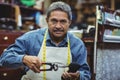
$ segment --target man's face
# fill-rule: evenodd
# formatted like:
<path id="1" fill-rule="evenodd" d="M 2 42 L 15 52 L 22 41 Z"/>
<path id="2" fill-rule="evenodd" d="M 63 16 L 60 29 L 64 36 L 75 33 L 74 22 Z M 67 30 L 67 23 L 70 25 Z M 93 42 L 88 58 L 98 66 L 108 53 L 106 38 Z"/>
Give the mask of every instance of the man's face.
<path id="1" fill-rule="evenodd" d="M 66 34 L 71 22 L 68 18 L 68 17 L 67 13 L 59 10 L 55 10 L 57 11 L 52 11 L 50 14 L 49 18 L 47 18 L 47 22 L 48 24 L 50 35 L 55 38 L 61 38 L 65 36 L 65 34 Z"/>

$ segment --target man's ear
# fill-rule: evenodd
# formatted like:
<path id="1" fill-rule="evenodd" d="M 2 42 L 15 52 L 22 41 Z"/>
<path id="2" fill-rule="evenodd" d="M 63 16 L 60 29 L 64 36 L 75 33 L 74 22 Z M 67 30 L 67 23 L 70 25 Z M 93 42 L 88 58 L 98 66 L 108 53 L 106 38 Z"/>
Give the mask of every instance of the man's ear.
<path id="1" fill-rule="evenodd" d="M 69 25 L 71 25 L 72 21 L 71 19 L 69 22 Z"/>
<path id="2" fill-rule="evenodd" d="M 46 22 L 48 23 L 48 18 L 46 18 Z"/>

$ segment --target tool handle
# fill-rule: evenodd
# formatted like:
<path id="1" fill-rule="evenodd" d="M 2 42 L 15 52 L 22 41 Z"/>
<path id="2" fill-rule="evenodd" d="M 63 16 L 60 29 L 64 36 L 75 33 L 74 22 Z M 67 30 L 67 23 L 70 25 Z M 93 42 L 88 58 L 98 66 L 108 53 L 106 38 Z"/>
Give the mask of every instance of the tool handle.
<path id="1" fill-rule="evenodd" d="M 80 69 L 80 65 L 77 63 L 73 63 L 75 62 L 71 63 L 69 66 L 69 68 L 68 72 L 70 72 L 74 73 Z"/>

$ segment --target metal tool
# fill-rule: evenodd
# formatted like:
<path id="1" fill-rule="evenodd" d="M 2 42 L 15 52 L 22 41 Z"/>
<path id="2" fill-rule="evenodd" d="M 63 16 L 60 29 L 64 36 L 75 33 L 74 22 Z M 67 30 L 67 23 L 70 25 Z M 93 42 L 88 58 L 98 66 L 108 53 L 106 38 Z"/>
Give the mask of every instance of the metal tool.
<path id="1" fill-rule="evenodd" d="M 40 69 L 40 71 L 53 71 L 51 70 L 57 71 L 58 69 L 58 65 L 57 65 L 53 63 L 42 63 L 42 66 L 46 65 L 45 66 L 49 65 L 49 68 L 47 69 Z"/>
<path id="2" fill-rule="evenodd" d="M 80 66 L 78 63 L 72 63 L 68 65 L 68 66 L 64 64 L 59 62 L 55 62 L 51 63 L 52 62 L 48 62 L 46 63 L 42 63 L 42 66 L 47 65 L 45 66 L 49 66 L 49 68 L 45 69 L 40 69 L 40 71 L 52 71 L 52 70 L 56 71 L 60 68 L 69 68 L 68 72 L 77 72 L 75 71 L 79 70 Z"/>

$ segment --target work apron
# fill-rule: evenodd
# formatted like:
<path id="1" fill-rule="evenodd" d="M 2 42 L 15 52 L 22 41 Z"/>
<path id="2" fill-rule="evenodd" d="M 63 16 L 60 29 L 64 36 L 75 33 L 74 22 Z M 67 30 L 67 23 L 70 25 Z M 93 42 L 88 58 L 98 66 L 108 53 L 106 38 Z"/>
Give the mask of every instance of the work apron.
<path id="1" fill-rule="evenodd" d="M 69 64 L 72 60 L 70 50 L 70 44 L 68 45 L 69 47 L 47 47 L 46 44 L 46 36 L 45 36 L 43 41 L 42 46 L 39 52 L 38 57 L 44 61 L 47 62 L 53 62 L 51 63 L 58 62 L 66 65 Z M 22 75 L 24 76 L 20 79 L 23 80 L 61 80 L 61 77 L 64 71 L 64 68 L 58 68 L 58 69 L 57 71 L 51 70 L 53 71 L 41 71 L 40 73 L 36 73 L 31 70 L 28 70 L 26 73 L 26 75 Z M 44 68 L 46 68 L 49 66 L 44 66 Z M 44 55 L 43 53 L 44 51 Z"/>

